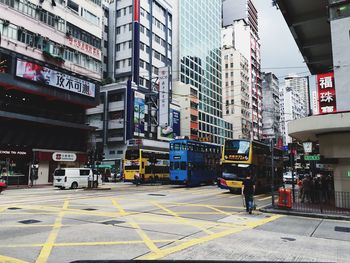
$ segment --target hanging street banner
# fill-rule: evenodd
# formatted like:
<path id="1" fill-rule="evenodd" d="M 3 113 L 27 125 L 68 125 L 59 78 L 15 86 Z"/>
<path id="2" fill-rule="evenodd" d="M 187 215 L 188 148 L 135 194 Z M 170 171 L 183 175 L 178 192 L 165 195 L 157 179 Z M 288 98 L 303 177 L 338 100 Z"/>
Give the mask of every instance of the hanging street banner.
<path id="1" fill-rule="evenodd" d="M 94 98 L 95 96 L 95 84 L 91 82 L 75 77 L 60 72 L 38 64 L 18 59 L 17 58 L 16 72 L 16 76 L 22 78 L 35 82 L 47 85 L 53 87 L 76 93 Z"/>
<path id="2" fill-rule="evenodd" d="M 165 128 L 170 125 L 169 124 L 169 68 L 167 67 L 161 67 L 163 68 L 159 68 L 159 117 L 158 121 L 161 128 Z"/>
<path id="3" fill-rule="evenodd" d="M 134 135 L 137 136 L 144 137 L 145 119 L 145 94 L 142 93 L 137 91 L 134 91 Z"/>
<path id="4" fill-rule="evenodd" d="M 336 94 L 335 87 L 334 74 L 332 71 L 331 73 L 319 74 L 317 76 L 318 98 L 318 107 L 320 114 L 332 113 L 336 112 Z"/>

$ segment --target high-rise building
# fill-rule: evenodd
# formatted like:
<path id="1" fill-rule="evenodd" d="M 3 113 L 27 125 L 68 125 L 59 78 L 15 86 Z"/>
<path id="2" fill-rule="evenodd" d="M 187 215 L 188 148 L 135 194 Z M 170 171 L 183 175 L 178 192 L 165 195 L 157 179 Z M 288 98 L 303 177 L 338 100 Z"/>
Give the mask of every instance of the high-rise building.
<path id="1" fill-rule="evenodd" d="M 130 79 L 135 83 L 139 92 L 145 94 L 145 102 L 147 106 L 145 114 L 145 138 L 157 140 L 159 136 L 157 129 L 158 121 L 158 115 L 165 115 L 161 112 L 157 115 L 151 114 L 158 109 L 157 101 L 159 97 L 164 95 L 164 92 L 158 93 L 157 87 L 159 84 L 160 71 L 166 66 L 171 73 L 172 59 L 172 7 L 167 0 L 152 0 L 148 1 L 140 0 L 121 0 L 112 2 L 109 7 L 108 24 L 108 44 L 108 54 L 107 63 L 108 73 L 105 75 L 115 82 L 121 82 L 125 84 Z M 165 92 L 171 102 L 171 88 Z M 171 77 L 169 78 L 169 87 L 171 87 Z M 170 107 L 168 101 L 164 107 Z"/>
<path id="2" fill-rule="evenodd" d="M 108 30 L 108 42 L 110 54 L 108 60 L 110 65 L 108 75 L 110 77 L 117 82 L 125 81 L 131 79 L 143 89 L 151 90 L 157 77 L 159 76 L 159 68 L 166 66 L 171 66 L 172 32 L 172 7 L 167 1 L 163 0 L 141 1 L 143 0 L 121 0 L 112 2 L 109 7 Z"/>
<path id="3" fill-rule="evenodd" d="M 233 125 L 233 139 L 250 139 L 252 126 L 251 117 L 251 104 L 249 79 L 249 66 L 248 61 L 239 51 L 235 50 L 233 46 L 229 47 L 225 46 L 222 50 L 222 64 L 223 72 L 222 76 L 223 80 L 223 114 L 225 120 Z"/>
<path id="4" fill-rule="evenodd" d="M 222 38 L 222 46 L 233 46 L 236 50 L 240 52 L 248 59 L 250 80 L 250 91 L 252 114 L 252 138 L 256 140 L 262 139 L 262 85 L 261 66 L 260 45 L 258 29 L 258 12 L 251 0 L 226 0 L 222 1 L 223 7 L 222 19 L 223 23 Z"/>
<path id="5" fill-rule="evenodd" d="M 181 123 L 183 135 L 188 136 L 194 139 L 204 140 L 208 140 L 214 143 L 220 144 L 224 143 L 225 138 L 232 138 L 232 124 L 225 122 L 223 118 L 222 105 L 222 73 L 220 44 L 221 20 L 221 11 L 222 5 L 221 0 L 205 0 L 201 1 L 185 0 L 176 0 L 174 3 L 174 18 L 173 37 L 174 41 L 173 56 L 173 96 L 179 101 L 182 112 L 182 120 L 190 119 L 190 123 Z M 185 111 L 190 104 L 190 115 Z M 180 98 L 189 95 L 188 99 L 181 100 Z"/>
<path id="6" fill-rule="evenodd" d="M 67 1 L 51 0 L 53 1 L 16 0 L 18 1 L 0 1 L 0 154 L 0 169 L 10 184 L 18 182 L 24 184 L 28 183 L 29 172 L 37 176 L 36 184 L 46 184 L 53 181 L 53 170 L 58 167 L 79 167 L 87 162 L 88 137 L 91 129 L 85 122 L 85 110 L 97 106 L 99 95 L 98 83 L 101 79 L 101 66 L 102 10 L 100 1 L 71 0 Z"/>
<path id="7" fill-rule="evenodd" d="M 285 145 L 292 142 L 292 138 L 288 134 L 288 122 L 305 117 L 307 116 L 308 108 L 308 104 L 307 95 L 308 87 L 307 80 L 301 76 L 290 74 L 285 80 L 284 85 L 280 89 L 280 101 L 281 123 L 281 127 L 282 131 L 283 139 Z"/>
<path id="8" fill-rule="evenodd" d="M 104 48 L 105 53 L 103 69 L 104 75 L 104 85 L 101 89 L 101 103 L 98 107 L 88 110 L 88 123 L 97 128 L 93 135 L 96 147 L 104 150 L 105 155 L 104 164 L 114 164 L 119 167 L 128 147 L 134 147 L 137 140 L 138 147 L 159 150 L 168 150 L 168 142 L 175 134 L 180 135 L 178 130 L 180 127 L 172 124 L 179 118 L 179 111 L 171 96 L 172 36 L 172 7 L 167 0 L 119 0 L 109 3 L 105 3 Z"/>
<path id="9" fill-rule="evenodd" d="M 266 139 L 273 138 L 277 139 L 281 136 L 280 121 L 280 110 L 279 87 L 279 81 L 277 77 L 273 73 L 269 72 L 270 73 L 263 73 L 263 80 L 262 84 L 263 88 L 262 90 L 263 94 L 262 98 L 263 106 L 263 132 L 262 136 Z"/>

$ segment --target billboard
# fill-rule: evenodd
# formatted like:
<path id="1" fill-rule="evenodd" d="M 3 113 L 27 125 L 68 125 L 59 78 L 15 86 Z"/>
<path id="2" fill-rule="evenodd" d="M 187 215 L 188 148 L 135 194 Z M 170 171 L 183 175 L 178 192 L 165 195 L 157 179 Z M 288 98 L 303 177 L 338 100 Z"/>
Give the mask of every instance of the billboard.
<path id="1" fill-rule="evenodd" d="M 319 113 L 321 114 L 332 113 L 336 112 L 336 94 L 334 82 L 334 74 L 332 71 L 331 73 L 319 74 L 317 76 L 318 99 L 318 105 Z"/>
<path id="2" fill-rule="evenodd" d="M 16 76 L 22 78 L 38 83 L 44 84 L 53 87 L 76 93 L 82 95 L 88 96 L 94 98 L 95 96 L 95 84 L 79 78 L 71 76 L 38 64 L 18 59 L 17 58 L 16 71 Z"/>
<path id="3" fill-rule="evenodd" d="M 137 136 L 144 137 L 145 119 L 145 94 L 142 93 L 137 91 L 134 91 L 134 135 Z"/>
<path id="4" fill-rule="evenodd" d="M 158 139 L 165 140 L 169 141 L 173 139 L 177 136 L 180 136 L 181 127 L 180 124 L 180 111 L 174 109 L 170 109 L 170 119 L 169 117 L 170 122 L 168 126 L 163 128 L 161 127 L 158 128 Z"/>
<path id="5" fill-rule="evenodd" d="M 167 67 L 161 67 L 163 68 L 159 68 L 159 120 L 158 118 L 159 126 L 162 128 L 169 126 L 169 68 Z"/>

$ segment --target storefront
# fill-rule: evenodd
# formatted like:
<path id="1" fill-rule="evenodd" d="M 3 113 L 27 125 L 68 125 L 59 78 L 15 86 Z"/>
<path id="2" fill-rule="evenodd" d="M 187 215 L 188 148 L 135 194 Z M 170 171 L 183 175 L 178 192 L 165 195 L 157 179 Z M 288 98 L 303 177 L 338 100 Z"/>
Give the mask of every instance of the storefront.
<path id="1" fill-rule="evenodd" d="M 4 146 L 0 146 L 0 175 L 2 179 L 6 181 L 8 185 L 25 185 L 28 183 L 29 173 L 29 168 L 31 164 L 32 157 L 32 153 L 31 149 Z"/>
<path id="2" fill-rule="evenodd" d="M 76 168 L 83 167 L 87 162 L 87 154 L 82 152 L 61 151 L 37 149 L 33 149 L 34 159 L 35 164 L 37 164 L 37 179 L 33 184 L 49 184 L 53 182 L 53 173 L 56 168 Z"/>

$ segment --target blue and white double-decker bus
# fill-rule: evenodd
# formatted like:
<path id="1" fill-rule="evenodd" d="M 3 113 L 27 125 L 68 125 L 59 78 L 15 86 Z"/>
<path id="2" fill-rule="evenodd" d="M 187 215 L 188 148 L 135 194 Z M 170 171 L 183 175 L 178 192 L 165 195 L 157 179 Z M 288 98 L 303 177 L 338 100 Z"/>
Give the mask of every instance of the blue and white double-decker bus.
<path id="1" fill-rule="evenodd" d="M 185 184 L 189 186 L 198 185 L 203 183 L 210 184 L 217 180 L 220 174 L 220 165 L 221 147 L 217 145 L 185 139 L 176 139 L 170 142 L 170 150 L 169 154 L 170 162 L 170 181 L 179 184 Z"/>

